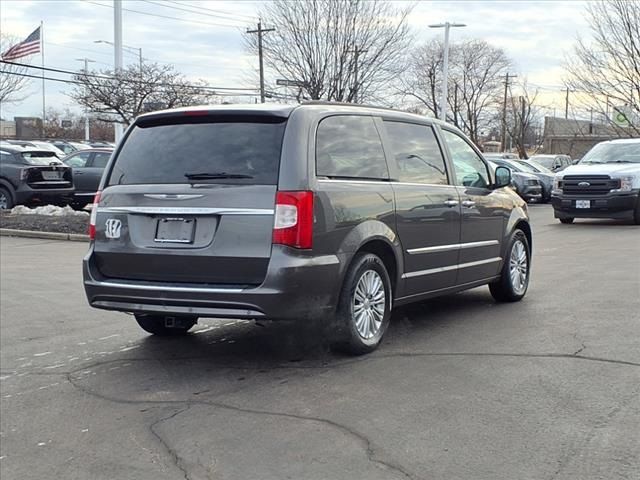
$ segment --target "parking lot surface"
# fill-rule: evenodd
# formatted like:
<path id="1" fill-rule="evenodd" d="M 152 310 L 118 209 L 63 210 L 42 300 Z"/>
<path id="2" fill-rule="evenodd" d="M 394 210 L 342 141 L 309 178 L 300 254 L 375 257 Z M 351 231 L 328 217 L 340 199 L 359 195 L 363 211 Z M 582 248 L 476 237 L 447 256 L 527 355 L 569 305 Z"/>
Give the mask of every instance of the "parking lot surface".
<path id="1" fill-rule="evenodd" d="M 486 287 L 398 309 L 382 347 L 366 357 L 346 357 L 330 352 L 312 329 L 281 324 L 204 320 L 187 337 L 163 339 L 146 335 L 129 315 L 89 309 L 81 286 L 81 260 L 87 244 L 0 237 L 0 381 L 0 477 L 4 479 L 324 479 L 639 479 L 640 469 L 640 227 L 613 221 L 578 221 L 573 225 L 560 225 L 547 205 L 530 207 L 534 232 L 532 281 L 528 295 L 521 303 L 495 305 Z"/>

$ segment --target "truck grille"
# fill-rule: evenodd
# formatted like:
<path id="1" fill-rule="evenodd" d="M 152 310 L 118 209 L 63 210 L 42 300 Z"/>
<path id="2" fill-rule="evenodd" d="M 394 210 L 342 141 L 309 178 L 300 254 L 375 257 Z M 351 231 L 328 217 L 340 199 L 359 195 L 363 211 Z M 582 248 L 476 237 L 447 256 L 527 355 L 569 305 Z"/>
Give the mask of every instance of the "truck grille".
<path id="1" fill-rule="evenodd" d="M 616 179 L 612 179 L 607 175 L 566 175 L 559 184 L 564 194 L 575 195 L 607 195 L 612 189 L 616 189 L 620 187 L 620 182 Z"/>

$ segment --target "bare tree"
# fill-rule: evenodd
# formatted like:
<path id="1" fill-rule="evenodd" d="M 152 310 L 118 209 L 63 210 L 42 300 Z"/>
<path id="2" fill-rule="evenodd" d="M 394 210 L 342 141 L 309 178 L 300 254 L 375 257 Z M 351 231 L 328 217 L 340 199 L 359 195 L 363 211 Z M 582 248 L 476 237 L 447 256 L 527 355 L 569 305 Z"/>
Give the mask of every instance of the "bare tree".
<path id="1" fill-rule="evenodd" d="M 46 118 L 43 126 L 45 138 L 57 138 L 69 140 L 80 140 L 84 139 L 84 131 L 85 119 L 84 114 L 77 113 L 68 108 L 62 110 L 54 108 L 48 108 L 46 112 Z M 94 140 L 104 140 L 113 141 L 114 137 L 114 131 L 112 123 L 101 121 L 95 118 L 90 118 L 90 126 L 91 138 Z"/>
<path id="2" fill-rule="evenodd" d="M 299 1 L 276 0 L 264 4 L 260 13 L 264 24 L 276 29 L 264 36 L 263 47 L 266 66 L 282 78 L 299 82 L 302 86 L 301 90 L 296 89 L 291 93 L 298 98 L 321 99 L 333 101 L 358 102 L 378 100 L 404 69 L 405 55 L 411 40 L 407 19 L 410 9 L 398 10 L 390 3 L 379 0 L 317 0 Z M 253 34 L 246 37 L 249 50 L 257 54 L 257 40 Z"/>
<path id="3" fill-rule="evenodd" d="M 454 124 L 466 133 L 474 142 L 478 143 L 480 131 L 490 125 L 495 111 L 501 104 L 502 78 L 512 64 L 503 50 L 489 44 L 483 40 L 472 39 L 450 46 L 449 57 L 449 76 L 447 100 L 449 106 L 447 120 Z M 406 97 L 416 99 L 427 108 L 434 116 L 438 116 L 440 109 L 439 100 L 442 81 L 442 69 L 443 47 L 442 42 L 434 40 L 414 51 L 408 72 L 404 78 L 401 93 Z"/>
<path id="4" fill-rule="evenodd" d="M 587 5 L 587 17 L 593 37 L 591 42 L 578 38 L 573 54 L 567 59 L 566 68 L 568 75 L 566 83 L 569 88 L 583 93 L 588 98 L 586 106 L 602 117 L 606 117 L 613 126 L 619 126 L 614 114 L 617 110 L 628 118 L 625 126 L 617 129 L 619 134 L 633 132 L 640 135 L 640 3 L 626 0 L 601 0 Z"/>
<path id="5" fill-rule="evenodd" d="M 89 72 L 80 72 L 73 77 L 77 85 L 70 95 L 77 103 L 96 115 L 98 120 L 108 122 L 129 124 L 139 115 L 148 111 L 207 103 L 215 93 L 207 87 L 204 81 L 190 81 L 174 70 L 173 66 L 154 63 L 145 63 L 141 65 L 132 65 L 115 74 L 111 71 Z"/>
<path id="6" fill-rule="evenodd" d="M 540 121 L 540 109 L 536 102 L 538 95 L 538 89 L 531 92 L 525 79 L 520 86 L 520 96 L 510 95 L 508 102 L 506 127 L 507 133 L 514 141 L 520 158 L 528 159 L 527 148 L 525 146 L 539 143 L 536 137 L 535 125 Z"/>
<path id="7" fill-rule="evenodd" d="M 17 103 L 21 102 L 26 98 L 25 94 L 31 79 L 23 75 L 29 72 L 27 67 L 11 62 L 2 62 L 0 65 L 0 104 Z M 15 37 L 2 33 L 0 36 L 0 52 L 4 52 L 12 46 L 20 41 Z M 20 59 L 18 63 L 25 63 L 24 59 Z"/>

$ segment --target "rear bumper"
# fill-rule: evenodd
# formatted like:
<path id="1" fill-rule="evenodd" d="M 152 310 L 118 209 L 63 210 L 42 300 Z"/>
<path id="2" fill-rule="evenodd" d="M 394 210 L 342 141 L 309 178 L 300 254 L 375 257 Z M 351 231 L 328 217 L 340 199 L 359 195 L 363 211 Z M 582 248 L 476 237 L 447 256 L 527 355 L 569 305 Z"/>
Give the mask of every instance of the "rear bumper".
<path id="1" fill-rule="evenodd" d="M 83 263 L 84 287 L 90 305 L 96 308 L 137 313 L 150 313 L 172 315 L 190 315 L 202 317 L 253 319 L 261 318 L 276 320 L 304 320 L 319 319 L 333 314 L 336 308 L 344 259 L 334 255 L 315 257 L 299 255 L 290 248 L 274 246 L 267 274 L 261 286 L 226 285 L 213 285 L 132 281 L 108 278 L 101 275 L 95 265 L 92 246 Z"/>
<path id="2" fill-rule="evenodd" d="M 15 200 L 16 204 L 67 204 L 73 199 L 74 193 L 74 188 L 40 189 L 32 189 L 27 186 L 23 186 L 15 191 Z"/>
<path id="3" fill-rule="evenodd" d="M 551 198 L 551 202 L 553 206 L 555 218 L 565 218 L 569 217 L 578 218 L 614 218 L 618 219 L 633 218 L 635 208 L 637 207 L 639 199 L 639 190 L 628 192 L 610 193 L 606 195 L 566 195 L 554 192 Z M 576 208 L 576 200 L 590 200 L 590 208 Z"/>

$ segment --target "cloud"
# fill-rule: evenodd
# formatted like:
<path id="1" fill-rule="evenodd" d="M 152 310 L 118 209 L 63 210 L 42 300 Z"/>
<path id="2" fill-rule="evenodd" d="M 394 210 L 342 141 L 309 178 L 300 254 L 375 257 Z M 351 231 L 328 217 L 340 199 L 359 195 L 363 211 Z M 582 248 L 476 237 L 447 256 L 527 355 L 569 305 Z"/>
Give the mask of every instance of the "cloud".
<path id="1" fill-rule="evenodd" d="M 144 12 L 123 11 L 123 40 L 125 45 L 142 49 L 144 58 L 163 63 L 171 63 L 189 78 L 203 78 L 216 86 L 255 87 L 253 73 L 257 66 L 257 59 L 245 51 L 242 31 L 254 24 L 263 2 L 232 1 L 224 0 L 213 2 L 191 0 L 186 2 L 159 5 L 157 0 L 123 2 L 123 9 Z M 585 1 L 507 1 L 485 0 L 481 1 L 453 1 L 393 2 L 399 9 L 414 5 L 409 21 L 416 35 L 417 43 L 442 36 L 442 30 L 429 29 L 427 24 L 448 21 L 464 22 L 468 27 L 451 30 L 452 41 L 468 38 L 483 38 L 495 45 L 503 48 L 514 61 L 519 75 L 526 76 L 534 83 L 560 84 L 562 79 L 562 61 L 571 48 L 578 33 L 586 34 L 587 26 L 583 16 Z M 111 0 L 71 1 L 56 1 L 1 0 L 0 5 L 0 26 L 3 32 L 25 37 L 44 20 L 46 66 L 74 70 L 81 68 L 80 58 L 87 57 L 95 61 L 91 66 L 101 69 L 109 68 L 113 63 L 113 48 L 107 45 L 93 43 L 97 40 L 113 40 L 113 13 Z M 32 85 L 33 95 L 20 105 L 3 106 L 3 117 L 41 114 L 40 82 L 34 81 Z M 72 106 L 72 102 L 65 94 L 70 88 L 54 82 L 47 82 L 47 104 L 56 107 Z M 125 51 L 124 63 L 134 63 L 138 61 L 135 53 Z M 32 63 L 40 64 L 40 56 L 33 56 Z"/>

